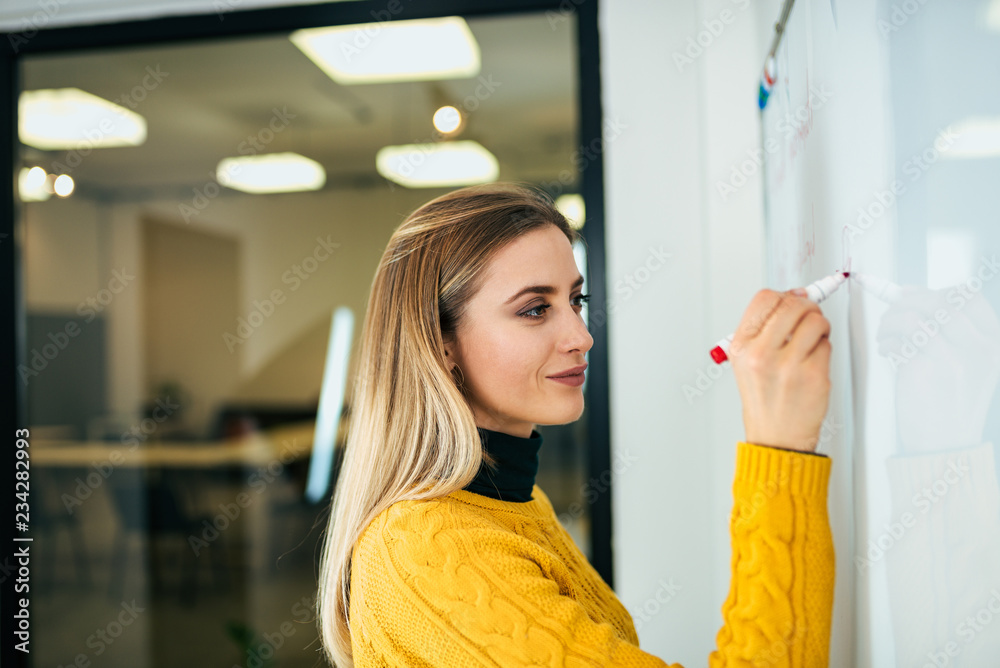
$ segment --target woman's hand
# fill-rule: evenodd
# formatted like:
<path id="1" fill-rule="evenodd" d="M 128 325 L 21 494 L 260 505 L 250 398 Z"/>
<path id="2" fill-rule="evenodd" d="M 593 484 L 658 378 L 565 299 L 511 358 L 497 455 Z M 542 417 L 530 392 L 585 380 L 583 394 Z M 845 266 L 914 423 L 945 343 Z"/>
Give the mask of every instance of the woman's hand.
<path id="1" fill-rule="evenodd" d="M 764 289 L 756 294 L 744 314 L 731 344 L 729 356 L 742 400 L 746 442 L 810 452 L 816 449 L 822 422 L 827 412 L 830 387 L 829 366 L 831 347 L 828 338 L 831 326 L 816 303 L 792 293 L 806 294 L 800 289 L 783 293 Z"/>

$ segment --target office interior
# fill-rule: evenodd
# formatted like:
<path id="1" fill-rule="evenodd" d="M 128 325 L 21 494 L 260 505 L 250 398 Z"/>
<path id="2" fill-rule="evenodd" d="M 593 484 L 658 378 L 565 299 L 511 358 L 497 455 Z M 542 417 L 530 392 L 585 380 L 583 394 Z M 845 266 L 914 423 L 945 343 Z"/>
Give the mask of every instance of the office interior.
<path id="1" fill-rule="evenodd" d="M 324 506 L 307 493 L 336 478 L 337 455 L 316 466 L 317 413 L 324 397 L 340 406 L 322 441 L 340 445 L 350 424 L 349 398 L 323 388 L 324 377 L 351 379 L 353 358 L 325 373 L 334 339 L 354 352 L 372 270 L 393 228 L 415 207 L 453 187 L 411 188 L 380 173 L 376 157 L 384 146 L 474 140 L 497 158 L 497 179 L 533 182 L 564 200 L 588 242 L 577 254 L 592 293 L 590 371 L 586 414 L 575 424 L 545 430 L 539 481 L 581 548 L 632 614 L 643 650 L 682 665 L 702 665 L 714 646 L 729 585 L 734 444 L 744 436 L 736 382 L 706 354 L 769 279 L 768 249 L 759 87 L 783 0 L 515 0 L 309 3 L 296 0 L 11 0 L 0 8 L 0 25 L 18 35 L 0 68 L 0 93 L 76 86 L 144 117 L 147 133 L 141 145 L 76 150 L 39 148 L 13 138 L 11 183 L 23 178 L 45 201 L 22 201 L 9 228 L 21 250 L 16 281 L 0 298 L 17 318 L 26 373 L 11 379 L 33 437 L 33 480 L 49 491 L 32 496 L 40 546 L 32 611 L 38 621 L 36 665 L 322 665 L 311 608 Z M 869 263 L 904 283 L 937 290 L 967 279 L 996 248 L 996 52 L 1000 21 L 998 0 L 923 3 L 796 0 L 822 28 L 811 47 L 814 99 L 808 148 L 835 196 L 818 202 L 819 227 L 852 223 L 898 177 L 908 192 L 862 239 Z M 833 459 L 829 512 L 838 550 L 831 666 L 893 665 L 955 627 L 923 616 L 922 589 L 899 577 L 903 596 L 886 585 L 888 558 L 866 573 L 854 565 L 894 512 L 887 504 L 861 502 L 861 489 L 889 496 L 886 462 L 907 415 L 944 425 L 958 412 L 923 404 L 899 417 L 900 398 L 922 398 L 926 377 L 864 394 L 846 356 L 853 346 L 882 380 L 893 376 L 873 337 L 885 305 L 851 322 L 873 336 L 850 339 L 846 303 L 872 305 L 860 289 L 843 289 L 823 310 L 841 315 L 832 338 L 839 374 L 821 449 Z M 463 17 L 482 52 L 477 74 L 421 82 L 337 83 L 290 39 L 297 30 L 380 19 Z M 295 193 L 251 194 L 221 184 L 222 159 L 295 152 L 323 167 L 323 186 Z M 980 512 L 997 528 L 995 507 L 982 505 L 949 535 L 967 539 L 968 552 L 939 540 L 944 564 L 975 586 L 940 588 L 958 606 L 983 606 L 992 569 Z M 906 162 L 931 147 L 941 128 L 973 119 L 964 155 L 934 161 L 914 182 Z M 971 379 L 995 380 L 995 356 L 968 365 L 944 364 L 934 370 L 974 369 L 962 391 L 985 395 Z M 433 113 L 453 105 L 467 123 L 450 140 L 434 131 Z M 997 442 L 1000 395 L 991 396 L 979 433 Z M 997 621 L 976 637 L 979 653 L 997 647 Z M 980 291 L 995 313 L 1000 295 L 994 280 Z M 14 267 L 12 246 L 0 236 L 0 266 Z M 879 438 L 865 435 L 856 407 L 866 408 Z M 14 187 L 0 201 L 14 212 Z M 14 351 L 12 324 L 0 336 Z"/>
<path id="2" fill-rule="evenodd" d="M 36 665 L 72 665 L 81 655 L 101 666 L 173 666 L 197 657 L 197 665 L 315 666 L 320 656 L 314 614 L 318 547 L 350 420 L 350 394 L 367 297 L 375 268 L 393 229 L 419 205 L 454 188 L 497 179 L 534 184 L 549 193 L 582 231 L 585 218 L 578 165 L 573 160 L 579 129 L 575 17 L 553 29 L 542 12 L 443 18 L 466 37 L 476 60 L 459 71 L 337 82 L 293 41 L 294 32 L 28 56 L 21 67 L 23 92 L 81 90 L 118 107 L 98 114 L 81 144 L 27 134 L 46 117 L 23 102 L 19 181 L 27 360 L 18 369 L 31 437 L 35 509 L 33 531 L 47 547 L 36 562 Z M 588 435 L 582 423 L 538 428 L 545 440 L 538 477 L 582 550 L 590 552 L 589 506 L 582 502 Z M 258 167 L 252 160 L 228 171 L 222 161 L 262 156 L 305 157 L 247 184 L 238 181 Z M 432 150 L 439 146 L 485 149 L 456 176 Z M 380 169 L 380 150 L 411 147 L 397 174 Z M 424 159 L 446 170 L 417 182 Z M 303 184 L 281 181 L 305 168 Z M 322 176 L 309 181 L 311 165 L 319 165 Z M 575 248 L 586 272 L 586 247 Z M 327 424 L 317 424 L 322 399 Z"/>

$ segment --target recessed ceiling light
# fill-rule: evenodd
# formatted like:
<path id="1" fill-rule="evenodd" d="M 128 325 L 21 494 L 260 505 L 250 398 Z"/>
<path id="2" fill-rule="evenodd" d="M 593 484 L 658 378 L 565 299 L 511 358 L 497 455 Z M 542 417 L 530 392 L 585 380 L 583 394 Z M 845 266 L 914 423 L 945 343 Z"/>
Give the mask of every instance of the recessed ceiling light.
<path id="1" fill-rule="evenodd" d="M 19 173 L 18 180 L 18 190 L 21 201 L 26 202 L 48 200 L 51 194 L 45 187 L 47 175 L 43 168 L 37 166 L 30 168 L 22 168 Z"/>
<path id="2" fill-rule="evenodd" d="M 983 158 L 1000 156 L 1000 117 L 988 117 L 978 116 L 968 118 L 953 125 L 952 130 L 955 137 L 952 145 L 945 150 L 941 151 L 941 156 L 948 159 Z"/>
<path id="3" fill-rule="evenodd" d="M 290 35 L 290 40 L 332 79 L 341 84 L 360 84 L 476 77 L 480 70 L 480 50 L 476 40 L 464 19 L 460 17 L 395 21 L 297 30 Z"/>
<path id="4" fill-rule="evenodd" d="M 142 145 L 146 140 L 147 128 L 145 119 L 137 113 L 77 88 L 26 90 L 19 97 L 19 134 L 21 142 L 43 150 L 68 150 L 86 148 L 98 148 Z"/>
<path id="5" fill-rule="evenodd" d="M 63 174 L 56 177 L 54 181 L 54 193 L 60 197 L 68 197 L 75 190 L 75 183 L 71 176 L 67 174 Z"/>
<path id="6" fill-rule="evenodd" d="M 233 189 L 253 194 L 259 194 L 319 190 L 325 183 L 325 171 L 319 163 L 299 154 L 288 152 L 282 153 L 226 158 L 220 161 L 217 167 L 216 176 L 219 183 Z"/>
<path id="7" fill-rule="evenodd" d="M 572 228 L 579 230 L 584 226 L 585 216 L 585 208 L 584 201 L 581 195 L 577 194 L 565 194 L 558 197 L 555 201 L 555 206 L 566 218 Z"/>
<path id="8" fill-rule="evenodd" d="M 435 113 L 433 117 L 433 123 L 435 128 L 440 132 L 444 134 L 453 134 L 459 130 L 463 123 L 463 118 L 461 113 L 455 106 L 447 105 L 439 108 Z"/>
<path id="9" fill-rule="evenodd" d="M 492 182 L 498 180 L 499 166 L 496 157 L 476 141 L 467 140 L 440 143 L 387 146 L 379 150 L 376 156 L 376 167 L 379 174 L 392 181 L 411 188 L 458 186 Z"/>

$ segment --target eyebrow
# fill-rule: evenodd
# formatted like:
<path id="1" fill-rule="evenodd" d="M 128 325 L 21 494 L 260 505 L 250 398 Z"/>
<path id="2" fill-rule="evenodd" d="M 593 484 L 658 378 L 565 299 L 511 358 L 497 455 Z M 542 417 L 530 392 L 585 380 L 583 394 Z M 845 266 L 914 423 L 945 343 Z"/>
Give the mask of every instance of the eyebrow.
<path id="1" fill-rule="evenodd" d="M 536 285 L 523 288 L 507 300 L 504 304 L 509 304 L 525 294 L 531 293 L 540 294 L 552 294 L 557 292 L 557 288 L 551 286 L 541 285 Z M 570 287 L 571 290 L 583 284 L 584 280 L 583 276 L 579 276 Z"/>

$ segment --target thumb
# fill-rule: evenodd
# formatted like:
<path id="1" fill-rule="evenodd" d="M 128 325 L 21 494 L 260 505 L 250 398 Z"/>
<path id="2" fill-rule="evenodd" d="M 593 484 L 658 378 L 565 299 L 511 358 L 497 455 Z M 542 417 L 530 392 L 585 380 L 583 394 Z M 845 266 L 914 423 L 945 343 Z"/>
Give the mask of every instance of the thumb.
<path id="1" fill-rule="evenodd" d="M 808 294 L 804 288 L 800 287 L 788 290 L 785 294 L 789 294 L 801 297 L 806 297 Z"/>

